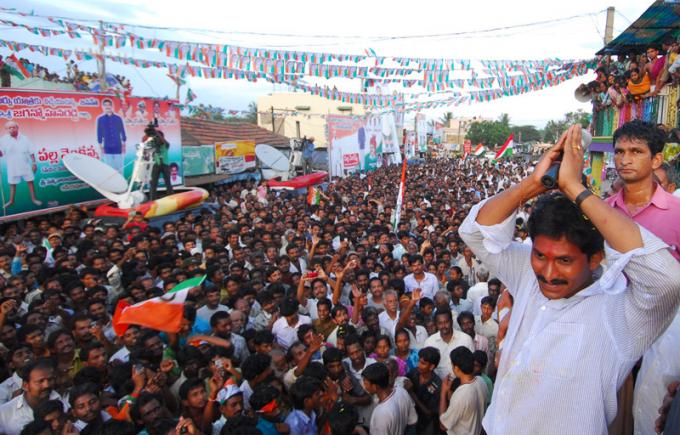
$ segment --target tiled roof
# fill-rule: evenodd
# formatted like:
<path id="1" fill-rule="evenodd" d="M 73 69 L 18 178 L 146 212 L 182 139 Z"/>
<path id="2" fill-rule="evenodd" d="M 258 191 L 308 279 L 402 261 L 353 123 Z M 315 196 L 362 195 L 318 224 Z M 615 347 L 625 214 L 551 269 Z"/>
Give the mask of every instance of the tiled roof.
<path id="1" fill-rule="evenodd" d="M 277 147 L 288 147 L 290 142 L 289 138 L 269 131 L 254 124 L 243 122 L 225 122 L 204 120 L 186 117 L 181 117 L 181 134 L 183 146 L 192 146 L 213 144 L 219 142 L 234 140 L 251 140 L 258 144 L 268 144 Z"/>

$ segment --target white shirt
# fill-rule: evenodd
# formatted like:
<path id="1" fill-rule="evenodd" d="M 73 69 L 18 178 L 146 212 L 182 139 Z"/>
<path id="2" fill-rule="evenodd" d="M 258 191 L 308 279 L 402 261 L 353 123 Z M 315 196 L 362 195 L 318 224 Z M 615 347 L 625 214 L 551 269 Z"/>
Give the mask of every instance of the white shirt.
<path id="1" fill-rule="evenodd" d="M 488 282 L 479 282 L 468 289 L 467 295 L 467 299 L 472 305 L 472 311 L 475 316 L 481 315 L 481 299 L 488 296 Z"/>
<path id="2" fill-rule="evenodd" d="M 415 349 L 419 350 L 425 347 L 425 342 L 429 336 L 426 329 L 420 325 L 416 325 L 416 333 L 414 334 L 410 329 L 406 328 L 407 333 L 409 334 L 410 342 L 410 349 Z"/>
<path id="3" fill-rule="evenodd" d="M 20 376 L 15 372 L 12 375 L 1 383 L 0 384 L 0 404 L 8 403 L 13 397 L 13 393 L 18 390 L 22 388 L 22 384 L 23 382 Z"/>
<path id="4" fill-rule="evenodd" d="M 19 435 L 24 426 L 34 420 L 33 409 L 24 401 L 24 394 L 21 394 L 8 402 L 0 406 L 0 433 L 7 435 Z M 49 397 L 50 400 L 62 400 L 61 396 L 56 391 L 52 391 Z"/>
<path id="5" fill-rule="evenodd" d="M 450 358 L 450 352 L 454 349 L 461 346 L 467 347 L 470 351 L 474 352 L 475 348 L 472 338 L 468 335 L 460 331 L 453 330 L 453 335 L 451 339 L 448 343 L 441 338 L 441 334 L 439 331 L 426 339 L 424 347 L 432 346 L 440 351 L 440 360 L 439 364 L 435 369 L 435 373 L 442 379 L 449 375 L 452 375 L 452 370 Z"/>
<path id="6" fill-rule="evenodd" d="M 218 312 L 221 311 L 229 313 L 230 309 L 226 305 L 218 304 L 217 308 L 213 309 L 205 305 L 200 308 L 196 311 L 197 316 L 203 320 L 210 325 L 210 320 L 213 315 Z"/>
<path id="7" fill-rule="evenodd" d="M 311 324 L 311 320 L 308 316 L 298 315 L 298 321 L 294 326 L 290 326 L 286 318 L 282 317 L 275 321 L 272 327 L 272 332 L 275 336 L 279 345 L 286 351 L 294 342 L 298 341 L 297 334 L 297 330 L 301 324 Z"/>
<path id="8" fill-rule="evenodd" d="M 379 322 L 379 326 L 387 330 L 392 338 L 394 339 L 395 329 L 399 320 L 400 314 L 398 310 L 394 319 L 390 318 L 387 311 L 382 311 L 378 316 Z"/>
<path id="9" fill-rule="evenodd" d="M 409 274 L 404 277 L 404 281 L 406 293 L 410 293 L 417 288 L 421 288 L 421 297 L 427 297 L 433 300 L 436 293 L 439 289 L 439 283 L 435 275 L 428 272 L 424 272 L 425 276 L 420 282 L 416 279 L 413 273 Z"/>
<path id="10" fill-rule="evenodd" d="M 498 335 L 499 326 L 498 322 L 491 318 L 487 319 L 486 322 L 482 321 L 481 316 L 475 316 L 475 332 L 488 338 L 496 338 Z"/>
<path id="11" fill-rule="evenodd" d="M 417 420 L 417 417 L 414 405 L 408 393 L 402 387 L 394 387 L 392 393 L 382 402 L 376 405 L 373 411 L 370 421 L 370 433 L 373 435 L 399 435 L 403 434 L 409 421 Z"/>
<path id="12" fill-rule="evenodd" d="M 503 223 L 490 227 L 476 224 L 477 214 L 483 203 L 474 206 L 458 233 L 493 274 L 505 283 L 514 298 L 511 321 L 505 339 L 492 401 L 483 422 L 486 432 L 495 434 L 605 434 L 617 411 L 617 392 L 636 362 L 670 323 L 680 304 L 680 265 L 668 251 L 666 243 L 639 226 L 644 246 L 621 255 L 605 244 L 609 268 L 593 284 L 568 299 L 548 300 L 540 291 L 530 262 L 531 246 L 512 242 L 515 217 L 510 215 Z"/>
<path id="13" fill-rule="evenodd" d="M 128 350 L 126 346 L 124 346 L 116 352 L 110 357 L 109 362 L 114 362 L 112 361 L 118 360 L 124 363 L 128 362 L 129 360 L 130 351 Z"/>
<path id="14" fill-rule="evenodd" d="M 667 392 L 667 385 L 676 380 L 680 379 L 680 359 L 678 355 L 678 347 L 680 343 L 680 310 L 669 327 L 644 355 L 635 386 L 633 407 L 634 435 L 655 435 L 655 420 L 659 417 L 658 409 L 662 406 L 663 399 Z"/>
<path id="15" fill-rule="evenodd" d="M 440 421 L 443 426 L 447 428 L 447 435 L 480 435 L 482 428 L 482 419 L 484 415 L 486 399 L 488 393 L 488 389 L 486 384 L 482 378 L 477 376 L 472 383 L 460 385 L 452 395 L 446 412 L 440 416 Z"/>
<path id="16" fill-rule="evenodd" d="M 300 257 L 298 259 L 301 271 L 294 265 L 292 261 L 290 263 L 289 268 L 289 272 L 292 273 L 297 273 L 304 274 L 307 270 L 307 264 L 304 258 Z"/>
<path id="17" fill-rule="evenodd" d="M 33 161 L 31 157 L 36 151 L 34 145 L 25 135 L 18 133 L 16 138 L 6 134 L 0 138 L 0 149 L 5 160 L 8 180 L 14 177 L 26 176 L 33 174 L 32 167 Z"/>

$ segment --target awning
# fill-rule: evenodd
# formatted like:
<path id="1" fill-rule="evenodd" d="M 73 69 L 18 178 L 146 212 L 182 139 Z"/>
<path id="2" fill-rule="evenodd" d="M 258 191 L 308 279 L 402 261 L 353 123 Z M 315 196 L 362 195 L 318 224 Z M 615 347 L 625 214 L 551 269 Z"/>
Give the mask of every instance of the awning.
<path id="1" fill-rule="evenodd" d="M 655 1 L 644 13 L 623 32 L 603 48 L 597 52 L 598 55 L 615 54 L 627 54 L 631 52 L 644 52 L 649 44 L 659 45 L 664 41 L 668 39 L 675 39 L 680 36 L 680 1 Z"/>

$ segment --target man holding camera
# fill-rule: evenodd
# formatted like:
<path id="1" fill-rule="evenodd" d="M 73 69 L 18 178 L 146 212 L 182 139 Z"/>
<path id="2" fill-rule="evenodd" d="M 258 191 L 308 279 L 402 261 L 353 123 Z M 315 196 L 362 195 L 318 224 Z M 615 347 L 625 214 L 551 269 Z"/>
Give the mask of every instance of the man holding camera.
<path id="1" fill-rule="evenodd" d="M 149 141 L 153 151 L 153 164 L 150 183 L 150 199 L 153 200 L 157 199 L 157 189 L 160 176 L 162 173 L 166 189 L 166 193 L 169 195 L 174 193 L 171 181 L 169 155 L 168 153 L 170 144 L 166 140 L 162 131 L 156 129 L 155 124 L 149 124 L 144 131 L 145 135 L 143 139 L 144 144 Z"/>
<path id="2" fill-rule="evenodd" d="M 459 231 L 464 241 L 482 261 L 507 287 L 514 298 L 513 316 L 506 335 L 493 400 L 484 420 L 484 429 L 491 434 L 523 434 L 527 433 L 558 434 L 607 433 L 607 426 L 616 416 L 616 393 L 637 361 L 671 322 L 680 304 L 680 266 L 669 251 L 667 244 L 591 193 L 581 184 L 582 164 L 581 126 L 575 125 L 570 128 L 542 158 L 532 174 L 513 187 L 473 207 Z M 525 201 L 547 192 L 540 180 L 552 164 L 561 158 L 557 188 L 561 191 L 539 197 L 527 224 L 533 245 L 512 242 L 516 211 Z M 600 266 L 606 249 L 609 267 L 603 274 Z M 535 412 L 540 402 L 541 413 Z"/>

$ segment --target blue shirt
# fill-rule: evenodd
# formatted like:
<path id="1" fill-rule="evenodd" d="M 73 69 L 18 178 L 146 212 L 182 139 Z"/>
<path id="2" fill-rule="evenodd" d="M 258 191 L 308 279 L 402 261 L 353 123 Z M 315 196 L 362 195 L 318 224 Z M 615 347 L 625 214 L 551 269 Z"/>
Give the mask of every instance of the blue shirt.
<path id="1" fill-rule="evenodd" d="M 290 429 L 290 435 L 315 435 L 318 433 L 316 423 L 316 415 L 313 410 L 311 416 L 308 416 L 304 411 L 296 409 L 289 414 L 285 421 L 288 425 Z"/>
<path id="2" fill-rule="evenodd" d="M 266 419 L 262 417 L 259 417 L 256 427 L 263 435 L 279 435 L 279 431 L 277 430 L 275 424 L 278 422 L 273 422 Z M 292 435 L 294 433 L 291 428 L 290 434 Z"/>
<path id="3" fill-rule="evenodd" d="M 125 130 L 122 118 L 114 113 L 110 115 L 102 115 L 97 118 L 97 140 L 99 144 L 103 144 L 105 154 L 122 154 L 122 143 L 126 141 L 126 137 Z"/>
<path id="4" fill-rule="evenodd" d="M 314 144 L 313 142 L 307 140 L 303 142 L 303 147 L 302 154 L 303 158 L 307 159 L 312 157 L 314 149 L 315 149 Z"/>

